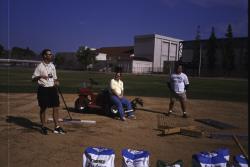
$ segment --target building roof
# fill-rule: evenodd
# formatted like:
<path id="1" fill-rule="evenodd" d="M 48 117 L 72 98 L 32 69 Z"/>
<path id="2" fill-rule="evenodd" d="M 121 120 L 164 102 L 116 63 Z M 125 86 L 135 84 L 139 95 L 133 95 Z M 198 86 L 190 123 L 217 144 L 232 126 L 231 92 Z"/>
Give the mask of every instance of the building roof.
<path id="1" fill-rule="evenodd" d="M 137 56 L 133 57 L 133 61 L 134 60 L 142 61 L 153 62 L 148 59 L 149 58 L 141 57 L 135 57 Z"/>
<path id="2" fill-rule="evenodd" d="M 122 53 L 129 54 L 127 53 L 132 54 L 134 53 L 134 46 L 120 46 L 118 47 L 104 47 L 97 49 L 98 52 L 103 53 L 109 54 Z"/>
<path id="3" fill-rule="evenodd" d="M 102 53 L 106 53 L 108 57 L 111 57 L 121 59 L 130 59 L 131 55 L 134 54 L 134 47 L 132 46 L 121 46 L 117 47 L 103 47 L 96 50 L 97 52 Z"/>
<path id="4" fill-rule="evenodd" d="M 148 34 L 144 35 L 137 35 L 134 37 L 135 39 L 144 38 L 158 38 L 170 41 L 177 41 L 178 42 L 183 41 L 183 40 L 175 38 L 170 37 L 157 34 Z"/>

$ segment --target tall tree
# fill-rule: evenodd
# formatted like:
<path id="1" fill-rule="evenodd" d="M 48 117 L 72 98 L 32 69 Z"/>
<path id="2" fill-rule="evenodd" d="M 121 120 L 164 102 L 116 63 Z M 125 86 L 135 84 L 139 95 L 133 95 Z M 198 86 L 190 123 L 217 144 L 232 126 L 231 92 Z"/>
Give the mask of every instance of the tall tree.
<path id="1" fill-rule="evenodd" d="M 248 48 L 247 46 L 244 56 L 245 63 L 243 64 L 246 66 L 244 66 L 246 69 L 247 71 L 248 67 L 248 62 L 249 64 L 248 59 Z"/>
<path id="2" fill-rule="evenodd" d="M 60 68 L 61 65 L 65 62 L 65 58 L 63 54 L 57 53 L 55 56 L 55 63 L 58 69 L 59 68 Z"/>
<path id="3" fill-rule="evenodd" d="M 93 64 L 95 63 L 95 59 L 97 54 L 96 53 L 96 52 L 85 46 L 80 46 L 77 51 L 76 54 L 77 57 L 79 62 L 83 65 L 83 69 L 86 70 L 88 65 Z"/>
<path id="4" fill-rule="evenodd" d="M 212 70 L 213 71 L 215 67 L 216 57 L 217 43 L 217 39 L 215 34 L 215 30 L 213 26 L 212 28 L 211 35 L 210 35 L 207 45 L 207 52 L 206 54 L 208 62 L 208 69 Z"/>
<path id="5" fill-rule="evenodd" d="M 225 34 L 226 38 L 225 44 L 224 47 L 223 59 L 222 64 L 224 71 L 230 75 L 230 74 L 234 68 L 235 55 L 234 51 L 233 40 L 233 34 L 231 25 L 229 24 L 227 29 L 227 33 Z"/>
<path id="6" fill-rule="evenodd" d="M 11 51 L 11 58 L 17 59 L 21 59 L 23 56 L 24 52 L 22 48 L 17 47 L 13 47 Z"/>
<path id="7" fill-rule="evenodd" d="M 0 43 L 0 58 L 8 58 L 9 54 L 9 51 L 7 50 L 5 50 L 4 45 L 3 47 Z"/>
<path id="8" fill-rule="evenodd" d="M 34 59 L 37 55 L 35 52 L 28 47 L 25 49 L 24 50 L 23 59 Z"/>
<path id="9" fill-rule="evenodd" d="M 61 65 L 64 64 L 65 60 L 65 58 L 63 54 L 57 53 L 55 56 L 55 63 L 57 66 L 57 68 L 60 68 Z"/>
<path id="10" fill-rule="evenodd" d="M 20 59 L 34 59 L 36 57 L 36 53 L 27 47 L 28 48 L 24 49 L 19 47 L 13 47 L 11 51 L 11 58 Z"/>
<path id="11" fill-rule="evenodd" d="M 3 58 L 5 55 L 4 56 L 5 52 L 4 48 L 0 43 L 0 58 Z"/>
<path id="12" fill-rule="evenodd" d="M 195 70 L 193 69 L 198 69 L 199 65 L 200 57 L 200 46 L 201 48 L 200 44 L 201 46 L 200 35 L 200 26 L 198 26 L 197 29 L 196 35 L 194 43 L 193 54 L 192 61 L 193 71 Z"/>

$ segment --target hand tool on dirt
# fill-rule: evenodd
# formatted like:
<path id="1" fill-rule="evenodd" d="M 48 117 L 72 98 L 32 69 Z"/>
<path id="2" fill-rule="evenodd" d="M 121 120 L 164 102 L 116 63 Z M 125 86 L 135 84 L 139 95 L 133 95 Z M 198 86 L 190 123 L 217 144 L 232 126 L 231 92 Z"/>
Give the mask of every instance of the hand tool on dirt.
<path id="1" fill-rule="evenodd" d="M 247 154 L 243 147 L 240 143 L 237 137 L 235 137 L 237 136 L 233 134 L 233 136 L 232 134 L 233 138 L 237 145 L 240 149 L 242 153 L 246 159 L 249 164 L 248 154 L 247 156 Z"/>
<path id="2" fill-rule="evenodd" d="M 56 86 L 57 89 L 62 99 L 66 109 L 70 118 L 71 121 L 72 119 L 72 118 L 69 111 L 68 106 L 67 106 L 64 98 L 61 91 L 59 86 Z"/>
<path id="3" fill-rule="evenodd" d="M 60 88 L 61 87 L 57 86 L 56 87 L 61 97 L 61 99 L 62 99 L 66 109 L 70 118 L 69 119 L 65 119 L 65 117 L 62 122 L 79 123 L 86 123 L 87 121 L 87 123 L 91 122 L 88 120 L 74 119 L 71 117 L 69 109 L 66 103 Z M 95 121 L 91 121 L 92 122 L 90 123 L 95 123 Z"/>

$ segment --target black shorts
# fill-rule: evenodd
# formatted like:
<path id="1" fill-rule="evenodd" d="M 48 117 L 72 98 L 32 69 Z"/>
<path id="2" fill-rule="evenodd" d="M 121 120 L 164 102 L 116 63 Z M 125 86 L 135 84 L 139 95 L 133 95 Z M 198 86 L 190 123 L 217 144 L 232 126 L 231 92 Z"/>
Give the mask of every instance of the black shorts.
<path id="1" fill-rule="evenodd" d="M 55 107 L 59 107 L 60 104 L 59 99 L 58 91 L 57 91 L 56 87 L 45 87 L 39 86 L 37 91 L 37 95 L 38 103 L 41 108 L 48 108 Z"/>

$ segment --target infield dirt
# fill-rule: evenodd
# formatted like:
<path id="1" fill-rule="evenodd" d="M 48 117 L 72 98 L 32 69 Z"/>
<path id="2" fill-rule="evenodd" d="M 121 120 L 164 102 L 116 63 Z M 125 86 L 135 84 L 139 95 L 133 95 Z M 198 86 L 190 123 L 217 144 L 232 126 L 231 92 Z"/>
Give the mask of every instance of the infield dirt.
<path id="1" fill-rule="evenodd" d="M 138 150 L 146 150 L 150 152 L 150 166 L 156 166 L 156 161 L 160 160 L 173 162 L 180 159 L 184 161 L 184 166 L 191 166 L 192 155 L 201 151 L 210 151 L 224 147 L 230 150 L 231 161 L 233 155 L 242 153 L 232 138 L 225 138 L 213 139 L 205 137 L 198 138 L 177 134 L 166 136 L 160 136 L 161 132 L 157 128 L 157 116 L 162 115 L 168 110 L 169 98 L 141 97 L 144 101 L 144 106 L 142 110 L 136 110 L 137 119 L 123 122 L 100 114 L 91 114 L 71 112 L 73 118 L 85 120 L 94 120 L 97 124 L 76 124 L 62 123 L 62 125 L 67 132 L 65 135 L 54 134 L 51 132 L 46 136 L 40 133 L 39 109 L 37 105 L 36 94 L 8 94 L 0 93 L 0 100 L 0 164 L 1 167 L 64 167 L 82 166 L 82 155 L 88 146 L 98 146 L 112 148 L 115 152 L 115 166 L 121 166 L 122 162 L 122 158 L 121 153 L 122 149 L 127 148 Z M 210 101 L 189 99 L 187 105 L 189 118 L 181 118 L 181 112 L 179 103 L 176 104 L 175 111 L 170 117 L 166 117 L 166 121 L 176 126 L 183 125 L 193 125 L 206 133 L 235 134 L 246 136 L 248 135 L 248 103 L 217 101 Z M 220 129 L 194 121 L 194 119 L 205 119 L 207 118 L 216 120 L 238 127 L 231 129 Z M 77 97 L 77 94 L 65 94 L 64 97 L 69 107 L 73 107 L 74 102 Z M 60 111 L 60 118 L 68 117 L 68 115 L 61 100 Z M 248 147 L 248 141 L 244 138 L 238 138 L 246 151 Z M 52 109 L 47 110 L 47 118 L 52 117 Z M 47 123 L 50 129 L 54 128 L 53 123 Z M 132 100 L 135 97 L 127 97 Z"/>

